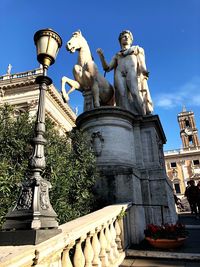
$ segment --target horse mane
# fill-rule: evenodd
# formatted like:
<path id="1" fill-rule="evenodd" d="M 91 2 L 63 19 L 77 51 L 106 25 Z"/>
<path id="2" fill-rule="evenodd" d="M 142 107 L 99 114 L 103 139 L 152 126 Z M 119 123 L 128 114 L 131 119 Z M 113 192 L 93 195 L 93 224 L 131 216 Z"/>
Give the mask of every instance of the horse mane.
<path id="1" fill-rule="evenodd" d="M 90 52 L 91 57 L 94 62 L 94 58 L 92 54 L 88 43 L 84 36 L 82 34 L 80 30 L 78 30 L 74 32 L 73 31 L 72 36 L 76 35 L 80 35 L 81 36 L 83 40 L 86 44 L 87 45 Z"/>

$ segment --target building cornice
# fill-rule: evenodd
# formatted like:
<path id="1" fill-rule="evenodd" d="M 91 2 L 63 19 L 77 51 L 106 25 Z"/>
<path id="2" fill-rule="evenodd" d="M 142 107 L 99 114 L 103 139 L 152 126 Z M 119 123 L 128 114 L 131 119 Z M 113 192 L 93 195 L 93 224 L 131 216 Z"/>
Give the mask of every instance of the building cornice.
<path id="1" fill-rule="evenodd" d="M 34 85 L 35 83 L 35 78 L 31 78 L 31 80 L 29 77 L 29 80 L 23 81 L 12 82 L 5 84 L 6 83 L 1 84 L 2 81 L 0 81 L 0 89 L 6 90 L 4 89 L 10 89 L 14 88 L 27 86 Z"/>
<path id="2" fill-rule="evenodd" d="M 61 96 L 53 84 L 49 86 L 48 91 L 48 92 L 55 101 L 60 107 L 69 117 L 73 123 L 75 127 L 76 116 L 75 114 L 67 103 L 64 103 L 64 102 Z"/>
<path id="3" fill-rule="evenodd" d="M 5 91 L 11 89 L 22 87 L 28 87 L 26 86 L 36 85 L 35 81 L 36 77 L 43 74 L 43 70 L 39 68 L 34 70 L 23 72 L 18 73 L 10 75 L 8 74 L 1 76 L 0 77 L 0 89 L 1 91 Z M 53 84 L 48 87 L 47 95 L 48 93 L 55 102 L 56 102 L 59 107 L 63 112 L 65 114 L 68 116 L 68 120 L 70 120 L 72 125 L 75 126 L 76 115 L 68 104 L 64 102 L 60 94 L 57 90 L 55 86 Z M 38 86 L 37 86 L 32 90 L 38 90 Z"/>

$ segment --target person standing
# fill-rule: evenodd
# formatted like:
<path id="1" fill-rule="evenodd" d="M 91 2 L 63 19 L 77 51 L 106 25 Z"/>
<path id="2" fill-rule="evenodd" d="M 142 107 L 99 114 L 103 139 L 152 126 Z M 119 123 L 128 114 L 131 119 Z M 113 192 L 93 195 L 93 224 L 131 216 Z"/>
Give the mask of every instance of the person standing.
<path id="1" fill-rule="evenodd" d="M 191 214 L 195 214 L 197 217 L 197 197 L 198 193 L 197 189 L 198 190 L 196 186 L 195 187 L 195 182 L 194 180 L 190 180 L 187 184 L 189 185 L 187 186 L 185 191 L 185 195 L 187 198 L 190 205 L 191 210 Z"/>
<path id="2" fill-rule="evenodd" d="M 196 188 L 197 186 L 197 204 L 198 212 L 199 218 L 200 216 L 200 181 L 198 182 Z"/>

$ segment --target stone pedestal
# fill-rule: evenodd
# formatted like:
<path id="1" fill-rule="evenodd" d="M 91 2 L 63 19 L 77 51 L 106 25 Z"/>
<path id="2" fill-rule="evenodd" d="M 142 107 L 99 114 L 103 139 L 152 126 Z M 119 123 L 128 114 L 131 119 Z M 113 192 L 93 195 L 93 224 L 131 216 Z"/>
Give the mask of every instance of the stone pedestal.
<path id="1" fill-rule="evenodd" d="M 148 223 L 175 223 L 177 219 L 175 210 L 172 186 L 166 174 L 164 161 L 163 146 L 166 140 L 158 115 L 136 116 L 131 112 L 115 107 L 103 107 L 85 112 L 77 118 L 77 127 L 86 132 L 89 138 L 97 159 L 97 165 L 101 175 L 96 183 L 96 188 L 97 196 L 103 205 L 125 202 L 132 202 L 133 206 L 131 211 L 132 243 L 138 243 L 144 238 L 143 233 L 144 229 Z"/>
<path id="2" fill-rule="evenodd" d="M 0 234 L 0 246 L 7 246 L 7 245 L 11 246 L 26 245 L 36 245 L 47 240 L 48 239 L 55 236 L 56 235 L 61 233 L 62 232 L 61 229 L 57 229 L 53 228 L 55 229 L 35 229 L 21 230 L 1 231 Z"/>
<path id="3" fill-rule="evenodd" d="M 93 97 L 91 89 L 90 91 L 84 91 L 83 93 L 84 101 L 84 105 L 83 110 L 85 111 L 90 110 L 94 108 Z"/>

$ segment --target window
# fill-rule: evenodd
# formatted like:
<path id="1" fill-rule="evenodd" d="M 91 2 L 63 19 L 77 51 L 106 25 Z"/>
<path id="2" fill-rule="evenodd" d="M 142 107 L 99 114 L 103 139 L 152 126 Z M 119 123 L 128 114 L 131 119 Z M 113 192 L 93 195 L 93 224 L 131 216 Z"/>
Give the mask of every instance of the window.
<path id="1" fill-rule="evenodd" d="M 180 187 L 179 183 L 175 183 L 177 184 L 174 184 L 174 187 L 177 194 L 181 193 L 180 188 Z"/>
<path id="2" fill-rule="evenodd" d="M 191 135 L 188 137 L 189 143 L 189 145 L 193 145 L 193 139 Z"/>
<path id="3" fill-rule="evenodd" d="M 186 127 L 190 127 L 190 123 L 188 119 L 185 120 L 185 125 Z"/>
<path id="4" fill-rule="evenodd" d="M 193 165 L 199 165 L 199 160 L 193 160 Z"/>
<path id="5" fill-rule="evenodd" d="M 171 162 L 170 166 L 171 164 L 171 168 L 175 168 L 177 166 L 176 163 L 177 162 Z"/>

